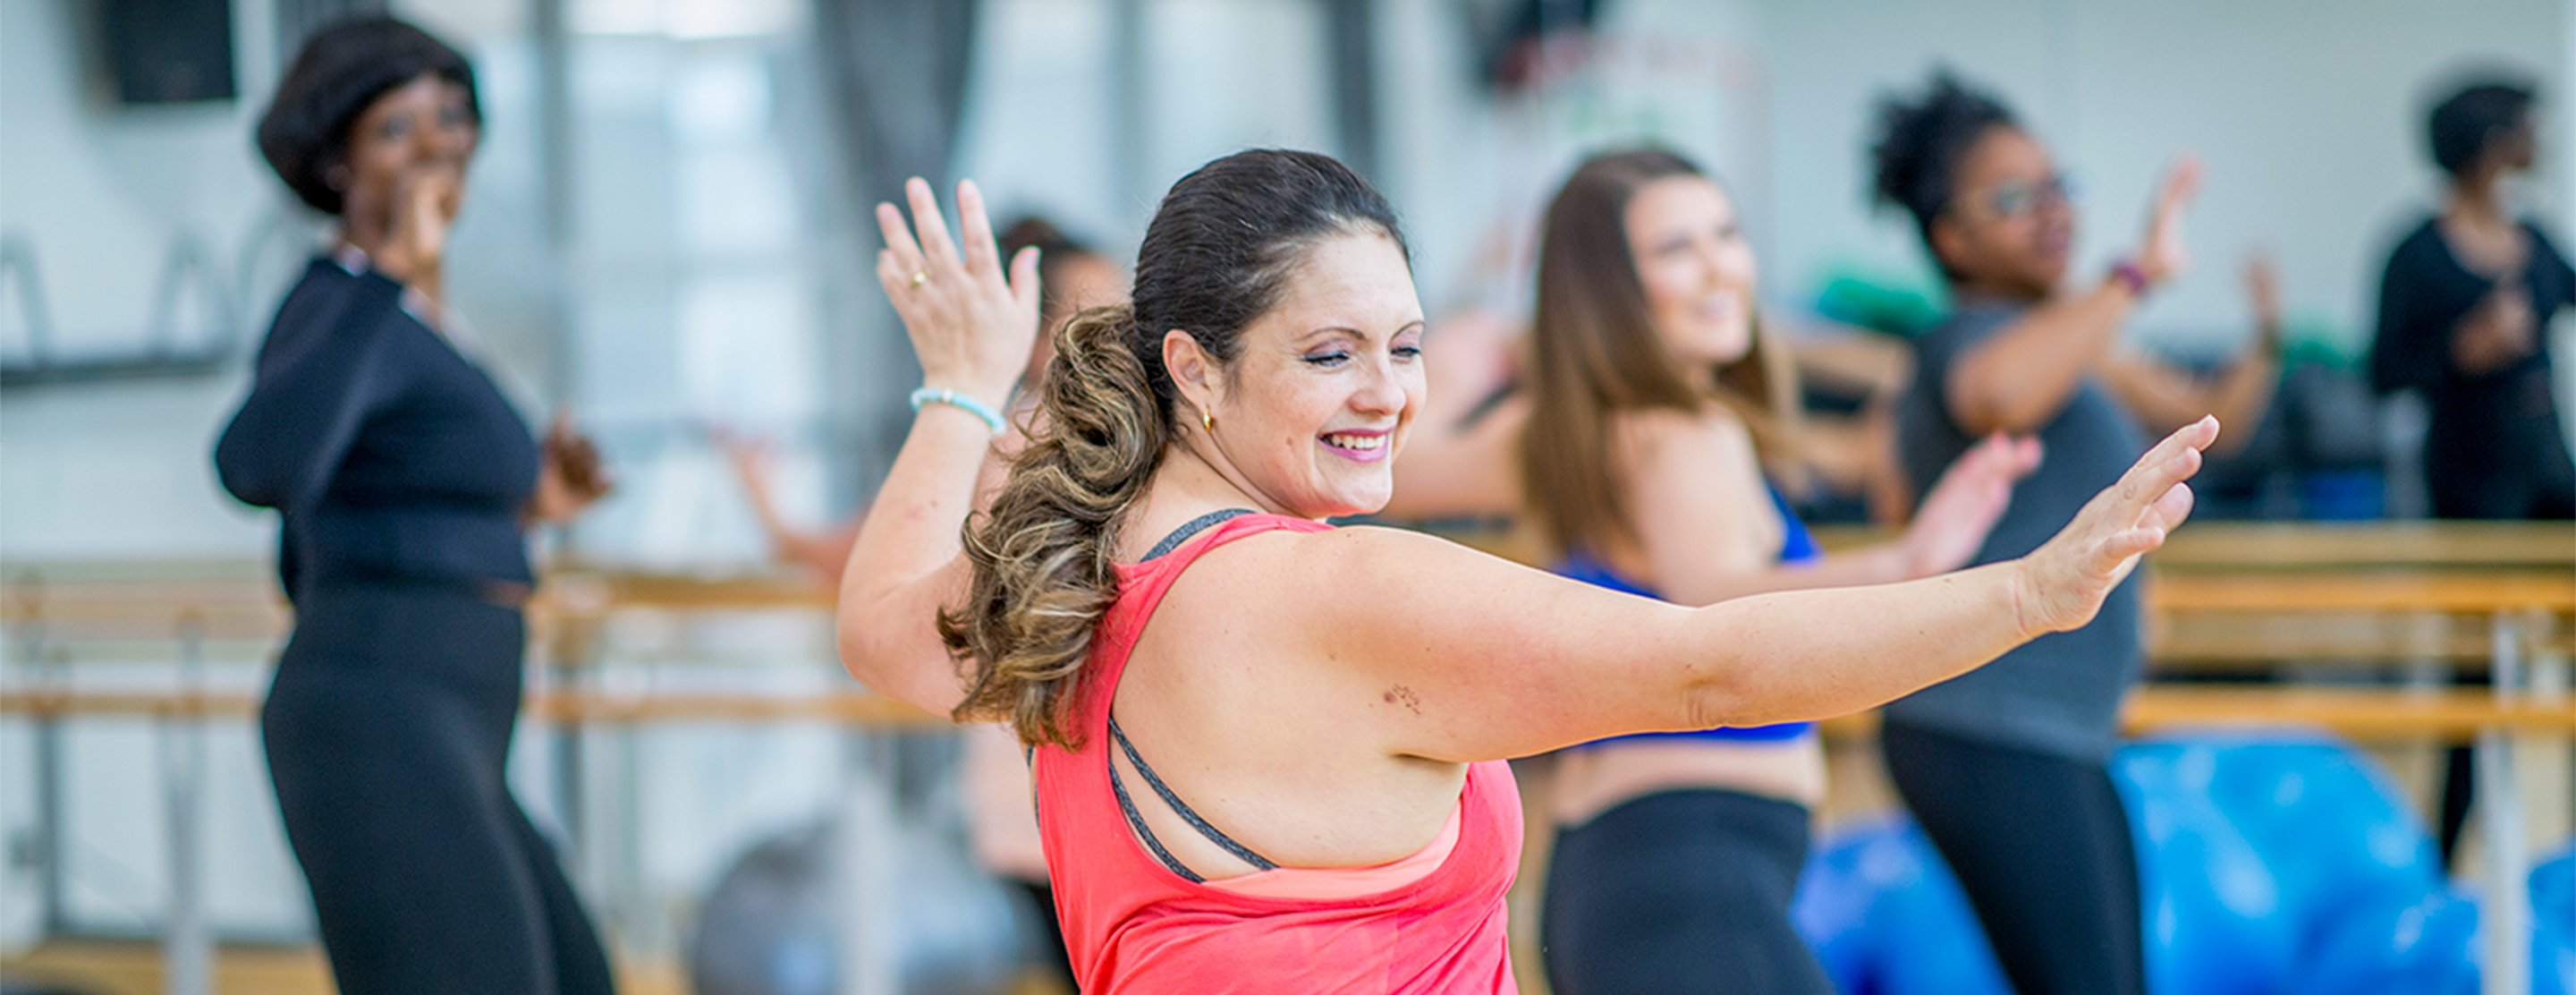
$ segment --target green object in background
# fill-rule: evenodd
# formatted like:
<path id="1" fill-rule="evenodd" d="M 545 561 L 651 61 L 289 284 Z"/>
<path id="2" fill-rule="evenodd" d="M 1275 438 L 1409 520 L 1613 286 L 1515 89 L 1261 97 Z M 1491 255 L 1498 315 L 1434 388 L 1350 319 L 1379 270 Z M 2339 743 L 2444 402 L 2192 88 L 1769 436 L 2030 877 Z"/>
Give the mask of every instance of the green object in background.
<path id="1" fill-rule="evenodd" d="M 1830 267 L 1816 298 L 1816 313 L 1833 321 L 1910 341 L 1948 313 L 1947 287 L 1927 272 L 1899 274 L 1880 267 L 1846 263 Z M 2284 366 L 2312 365 L 2356 373 L 2367 365 L 2367 339 L 2320 315 L 2287 317 L 2284 323 Z"/>
<path id="2" fill-rule="evenodd" d="M 1898 275 L 1857 265 L 1838 265 L 1830 268 L 1816 299 L 1817 312 L 1830 320 L 1909 340 L 1938 321 L 1948 308 L 1946 289 L 1936 280 L 1925 279 L 1921 274 Z"/>
<path id="3" fill-rule="evenodd" d="M 2366 361 L 2367 349 L 2361 338 L 2325 319 L 2311 316 L 2285 319 L 2283 331 L 2283 366 L 2313 365 L 2348 371 L 2361 371 Z"/>

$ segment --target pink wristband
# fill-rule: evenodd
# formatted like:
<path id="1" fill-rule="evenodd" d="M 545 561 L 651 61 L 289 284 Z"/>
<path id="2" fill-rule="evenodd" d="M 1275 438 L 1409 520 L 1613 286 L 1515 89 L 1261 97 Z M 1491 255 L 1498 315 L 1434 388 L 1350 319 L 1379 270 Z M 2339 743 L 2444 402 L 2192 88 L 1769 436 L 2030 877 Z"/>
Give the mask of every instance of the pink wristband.
<path id="1" fill-rule="evenodd" d="M 2150 284 L 2146 274 L 2134 261 L 2124 259 L 2115 265 L 2110 273 L 2111 278 L 2123 284 L 2134 297 L 2143 298 L 2147 294 Z"/>

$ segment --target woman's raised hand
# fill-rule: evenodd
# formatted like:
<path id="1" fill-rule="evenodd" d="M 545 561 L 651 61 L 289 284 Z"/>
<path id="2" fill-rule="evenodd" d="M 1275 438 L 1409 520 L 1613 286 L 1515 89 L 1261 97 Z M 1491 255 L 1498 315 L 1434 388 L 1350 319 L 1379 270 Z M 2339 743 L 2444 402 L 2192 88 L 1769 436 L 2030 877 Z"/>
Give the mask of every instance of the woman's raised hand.
<path id="1" fill-rule="evenodd" d="M 540 478 L 527 510 L 530 519 L 555 524 L 568 524 L 580 517 L 587 509 L 614 489 L 614 483 L 595 444 L 577 429 L 568 414 L 558 413 L 541 442 Z"/>
<path id="2" fill-rule="evenodd" d="M 971 181 L 959 183 L 957 197 L 962 244 L 953 241 L 929 184 L 918 177 L 906 182 L 911 222 L 893 204 L 879 203 L 875 212 L 887 245 L 878 256 L 877 275 L 903 321 L 925 375 L 926 385 L 960 391 L 1000 411 L 1028 361 L 1039 325 L 1038 250 L 1027 248 L 1010 261 L 1006 277 L 980 192 Z"/>
<path id="3" fill-rule="evenodd" d="M 2219 423 L 2207 416 L 2170 434 L 2139 459 L 2114 485 L 2095 495 L 2058 534 L 2018 562 L 2017 605 L 2024 630 L 2035 635 L 2078 628 L 2091 621 L 2110 591 L 2136 567 L 2139 556 L 2160 546 L 2170 531 L 2189 515 L 2194 498 L 2185 481 L 2202 466 L 2201 452 L 2218 437 Z"/>
<path id="4" fill-rule="evenodd" d="M 2188 267 L 2188 253 L 2181 230 L 2183 219 L 2202 182 L 2202 168 L 2197 158 L 2187 155 L 2177 160 L 2166 172 L 2152 206 L 2147 229 L 2134 261 L 2150 286 L 2160 285 Z"/>
<path id="5" fill-rule="evenodd" d="M 375 209 L 352 204 L 350 210 L 383 210 L 384 237 L 381 244 L 368 247 L 374 268 L 429 297 L 433 304 L 443 304 L 443 259 L 447 237 L 461 208 L 464 179 L 462 164 L 441 161 L 407 168 L 399 175 L 390 193 L 391 203 Z"/>
<path id="6" fill-rule="evenodd" d="M 1997 433 L 1967 451 L 1950 465 L 1927 495 L 1901 540 L 1908 577 L 1920 577 L 1949 572 L 1965 566 L 1975 555 L 2009 503 L 2013 486 L 2039 465 L 2042 450 L 2036 438 L 2009 436 Z"/>

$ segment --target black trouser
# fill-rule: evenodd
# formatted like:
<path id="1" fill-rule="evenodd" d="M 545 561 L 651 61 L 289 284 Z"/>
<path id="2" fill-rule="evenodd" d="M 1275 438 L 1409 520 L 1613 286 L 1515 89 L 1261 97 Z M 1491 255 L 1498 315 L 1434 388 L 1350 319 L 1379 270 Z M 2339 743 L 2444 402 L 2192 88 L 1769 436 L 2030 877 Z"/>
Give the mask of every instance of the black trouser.
<path id="1" fill-rule="evenodd" d="M 2145 983 L 2140 885 L 2129 823 L 2106 766 L 1888 721 L 1881 730 L 1888 771 L 1904 802 L 1960 881 L 2012 985 L 2022 995 L 2144 995 Z"/>
<path id="2" fill-rule="evenodd" d="M 1793 802 L 1730 791 L 1694 788 L 1642 795 L 1559 833 L 1551 857 L 1541 919 L 1544 965 L 1556 995 L 1646 995 L 1724 992 L 1832 995 L 1831 983 L 1790 920 L 1790 908 L 1808 845 L 1809 811 Z"/>
<path id="3" fill-rule="evenodd" d="M 2576 467 L 2553 422 L 2544 428 L 2534 427 L 2522 438 L 2477 440 L 2474 444 L 2438 436 L 2428 438 L 2425 465 L 2427 491 L 2434 518 L 2488 520 L 2565 520 L 2576 516 Z"/>
<path id="4" fill-rule="evenodd" d="M 2434 518 L 2470 520 L 2561 520 L 2576 516 L 2576 468 L 2571 468 L 2568 453 L 2555 437 L 2556 424 L 2550 424 L 2548 438 L 2524 440 L 2520 453 L 2501 460 L 2488 454 L 2456 452 L 2458 445 L 2427 446 L 2426 477 Z M 2471 746 L 2457 745 L 2447 748 L 2437 838 L 2440 856 L 2446 868 L 2451 863 L 2474 803 L 2474 760 Z M 2487 675 L 2453 672 L 2452 685 L 2489 687 Z"/>
<path id="5" fill-rule="evenodd" d="M 341 995 L 390 993 L 588 995 L 614 991 L 603 949 L 551 850 L 509 793 L 503 772 L 520 696 L 525 634 L 521 613 L 464 594 L 432 589 L 335 588 L 299 597 L 296 628 L 280 660 L 261 718 L 265 749 L 290 843 L 311 887 L 322 940 Z"/>
<path id="6" fill-rule="evenodd" d="M 1038 968 L 1049 978 L 1059 983 L 1063 991 L 1075 991 L 1077 986 L 1069 960 L 1069 954 L 1054 901 L 1052 889 L 1049 883 L 1011 877 L 1012 883 L 1035 905 L 1042 929 L 1038 941 Z"/>

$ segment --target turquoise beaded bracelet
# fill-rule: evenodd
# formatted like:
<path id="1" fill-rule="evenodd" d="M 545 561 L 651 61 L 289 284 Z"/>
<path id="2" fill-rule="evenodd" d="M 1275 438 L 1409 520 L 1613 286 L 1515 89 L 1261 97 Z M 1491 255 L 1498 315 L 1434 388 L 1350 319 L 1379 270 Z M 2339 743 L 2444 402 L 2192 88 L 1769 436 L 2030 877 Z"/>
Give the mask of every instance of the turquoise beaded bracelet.
<path id="1" fill-rule="evenodd" d="M 945 404 L 966 411 L 983 421 L 996 436 L 1005 432 L 1005 420 L 996 410 L 970 395 L 947 388 L 924 386 L 912 392 L 909 398 L 912 409 L 918 413 L 925 404 L 936 403 Z"/>

